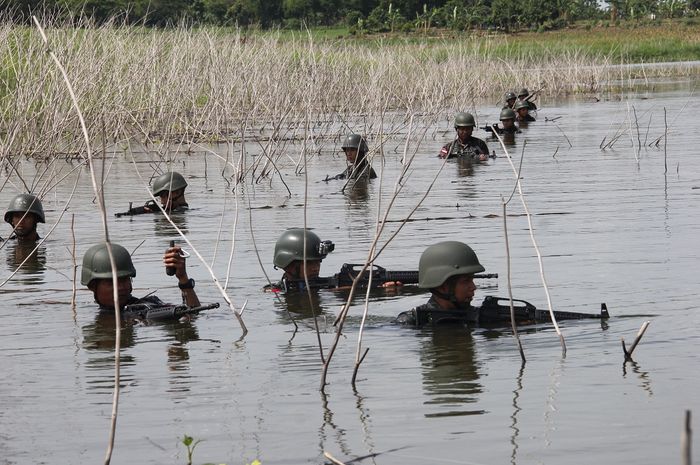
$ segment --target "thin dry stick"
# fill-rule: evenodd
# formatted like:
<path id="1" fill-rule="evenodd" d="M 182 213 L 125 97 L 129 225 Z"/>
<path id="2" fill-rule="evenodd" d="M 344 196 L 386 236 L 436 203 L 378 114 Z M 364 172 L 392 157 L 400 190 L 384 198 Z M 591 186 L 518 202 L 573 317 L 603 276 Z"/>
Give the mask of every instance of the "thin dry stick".
<path id="1" fill-rule="evenodd" d="M 337 465 L 345 465 L 344 462 L 342 462 L 331 455 L 329 452 L 325 451 L 324 451 L 323 455 L 334 464 Z"/>
<path id="2" fill-rule="evenodd" d="M 104 464 L 109 465 L 112 453 L 116 431 L 116 423 L 118 411 L 120 368 L 120 355 L 121 323 L 118 292 L 116 263 L 115 263 L 109 238 L 105 207 L 101 189 L 98 189 L 94 171 L 92 154 L 89 137 L 83 116 L 71 83 L 63 66 L 49 46 L 47 38 L 36 16 L 31 16 L 47 48 L 48 53 L 60 71 L 71 98 L 72 104 L 78 117 L 85 144 L 93 189 L 97 197 L 105 236 L 105 242 L 111 266 L 113 290 L 113 299 L 115 311 L 115 362 L 114 391 L 109 438 Z"/>
<path id="3" fill-rule="evenodd" d="M 682 461 L 682 465 L 692 465 L 692 456 L 691 452 L 692 444 L 692 435 L 691 414 L 691 410 L 686 410 L 685 413 L 684 423 L 684 427 L 681 434 L 681 445 Z"/>
<path id="4" fill-rule="evenodd" d="M 566 356 L 566 344 L 553 312 L 549 290 L 545 278 L 542 258 L 534 234 L 531 217 L 528 207 L 523 194 L 519 174 L 505 145 L 501 136 L 494 130 L 494 134 L 498 139 L 516 178 L 516 184 L 521 202 L 525 211 L 528 224 L 528 228 L 531 240 L 537 256 L 540 272 L 540 276 L 545 293 L 551 320 L 559 337 L 562 350 L 562 355 Z"/>
<path id="5" fill-rule="evenodd" d="M 624 338 L 621 338 L 622 346 L 624 355 L 626 360 L 631 360 L 633 352 L 644 334 L 650 323 L 650 321 L 645 321 L 640 328 L 637 334 L 635 339 L 630 347 L 629 352 L 626 348 Z"/>
<path id="6" fill-rule="evenodd" d="M 667 166 L 667 139 L 668 131 L 667 116 L 666 107 L 664 107 L 664 123 L 665 127 L 664 136 L 664 174 L 667 174 L 668 167 Z"/>
<path id="7" fill-rule="evenodd" d="M 74 225 L 75 214 L 71 214 L 71 223 L 70 228 L 72 240 L 72 248 L 71 253 L 73 266 L 72 283 L 72 287 L 71 306 L 73 313 L 74 319 L 76 316 L 76 299 L 77 287 L 76 283 L 77 275 L 77 269 L 78 267 L 76 259 L 76 245 Z"/>
<path id="8" fill-rule="evenodd" d="M 526 361 L 523 347 L 519 336 L 515 319 L 512 290 L 511 269 L 511 262 L 507 226 L 507 214 L 506 209 L 507 203 L 502 197 L 503 215 L 503 221 L 507 266 L 507 280 L 510 309 L 511 325 L 514 337 L 516 341 L 522 362 Z"/>

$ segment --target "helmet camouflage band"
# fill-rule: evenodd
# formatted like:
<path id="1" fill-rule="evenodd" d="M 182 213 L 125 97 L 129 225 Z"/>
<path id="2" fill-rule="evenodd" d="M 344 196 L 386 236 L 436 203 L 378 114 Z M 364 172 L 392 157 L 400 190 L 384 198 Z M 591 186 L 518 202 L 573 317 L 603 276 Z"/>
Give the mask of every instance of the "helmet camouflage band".
<path id="1" fill-rule="evenodd" d="M 521 109 L 528 109 L 529 111 L 529 106 L 528 102 L 521 100 L 519 100 L 515 103 L 514 110 L 517 111 Z"/>
<path id="2" fill-rule="evenodd" d="M 455 128 L 462 127 L 475 127 L 475 120 L 472 114 L 465 112 L 459 112 L 455 114 Z"/>
<path id="3" fill-rule="evenodd" d="M 154 196 L 158 196 L 162 193 L 168 191 L 172 192 L 186 187 L 188 185 L 183 176 L 176 172 L 166 172 L 160 176 L 153 182 L 152 191 Z"/>
<path id="4" fill-rule="evenodd" d="M 273 263 L 276 267 L 284 269 L 296 260 L 304 261 L 304 235 L 306 238 L 306 260 L 323 260 L 334 248 L 334 244 L 330 241 L 323 241 L 314 233 L 308 229 L 298 228 L 292 228 L 285 231 L 276 242 L 275 246 Z"/>
<path id="5" fill-rule="evenodd" d="M 504 98 L 505 101 L 512 100 L 517 98 L 515 94 L 516 93 L 510 92 L 506 92 Z"/>
<path id="6" fill-rule="evenodd" d="M 88 286 L 93 279 L 112 279 L 112 273 L 111 264 L 107 248 L 106 243 L 102 243 L 93 246 L 88 249 L 83 257 L 81 276 L 81 284 Z M 130 254 L 124 247 L 113 243 L 111 246 L 117 272 L 117 278 L 128 277 L 136 277 L 136 272 Z"/>
<path id="7" fill-rule="evenodd" d="M 507 109 L 503 109 L 500 113 L 500 118 L 499 116 L 500 121 L 501 121 L 509 119 L 515 119 L 516 116 L 514 111 L 509 108 L 505 108 Z"/>
<path id="8" fill-rule="evenodd" d="M 453 276 L 471 274 L 484 271 L 484 267 L 480 264 L 474 251 L 467 245 L 461 242 L 455 241 L 446 241 L 431 246 L 426 249 L 420 257 L 419 266 L 419 288 L 430 289 L 438 287 L 443 284 L 446 280 Z"/>
<path id="9" fill-rule="evenodd" d="M 350 148 L 357 149 L 359 153 L 364 153 L 368 152 L 368 147 L 366 142 L 364 138 L 357 134 L 348 134 L 344 139 L 341 148 L 344 150 Z"/>
<path id="10" fill-rule="evenodd" d="M 7 223 L 12 224 L 12 217 L 14 213 L 33 213 L 36 217 L 38 222 L 45 223 L 45 218 L 42 203 L 35 195 L 29 194 L 18 194 L 10 202 L 8 209 L 5 214 L 4 218 Z"/>
<path id="11" fill-rule="evenodd" d="M 529 92 L 527 88 L 523 88 L 519 91 L 518 96 L 520 98 L 524 98 L 528 96 L 529 94 Z"/>

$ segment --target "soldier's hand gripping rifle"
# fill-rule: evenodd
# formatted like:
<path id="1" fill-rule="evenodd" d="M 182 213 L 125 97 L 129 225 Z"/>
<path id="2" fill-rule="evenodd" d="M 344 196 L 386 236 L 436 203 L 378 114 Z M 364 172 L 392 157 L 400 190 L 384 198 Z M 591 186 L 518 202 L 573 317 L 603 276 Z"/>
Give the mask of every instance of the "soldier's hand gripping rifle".
<path id="1" fill-rule="evenodd" d="M 115 213 L 115 217 L 128 216 L 138 215 L 148 213 L 152 213 L 160 210 L 157 205 L 153 200 L 150 200 L 142 206 L 136 207 L 132 207 L 132 202 L 129 202 L 129 209 L 124 212 Z"/>
<path id="2" fill-rule="evenodd" d="M 474 326 L 505 326 L 510 324 L 510 310 L 509 299 L 492 296 L 486 296 L 481 306 L 464 309 L 448 310 L 416 308 L 416 325 L 421 326 L 428 324 L 436 324 L 452 322 L 462 322 Z M 513 299 L 516 324 L 528 324 L 551 321 L 549 311 L 538 309 L 528 301 Z M 602 319 L 609 319 L 607 308 L 603 303 L 600 314 L 594 314 L 560 311 L 554 311 L 554 315 L 557 320 Z"/>
<path id="3" fill-rule="evenodd" d="M 183 316 L 197 314 L 201 311 L 217 308 L 221 305 L 216 303 L 192 307 L 185 305 L 163 305 L 161 306 L 145 303 L 127 305 L 121 312 L 122 319 L 142 319 L 154 321 L 158 321 L 177 320 Z"/>
<path id="4" fill-rule="evenodd" d="M 366 270 L 358 284 L 361 287 L 368 287 L 370 276 L 371 273 L 373 287 L 381 287 L 384 283 L 393 282 L 398 282 L 402 284 L 417 284 L 419 281 L 419 272 L 414 270 L 406 271 L 391 271 L 377 265 L 373 265 Z M 350 264 L 346 263 L 341 266 L 340 272 L 329 278 L 318 278 L 328 280 L 328 287 L 345 287 L 352 286 L 355 279 L 360 273 L 364 265 L 360 264 Z M 474 278 L 479 279 L 498 278 L 498 274 L 475 274 Z"/>

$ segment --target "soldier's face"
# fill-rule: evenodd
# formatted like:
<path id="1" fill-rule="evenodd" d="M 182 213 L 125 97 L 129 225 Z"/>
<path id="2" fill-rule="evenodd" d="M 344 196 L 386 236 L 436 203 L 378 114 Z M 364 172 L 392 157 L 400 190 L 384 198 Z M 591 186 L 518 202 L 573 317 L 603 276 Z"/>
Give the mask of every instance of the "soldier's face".
<path id="1" fill-rule="evenodd" d="M 511 108 L 513 108 L 514 105 L 516 100 L 517 99 L 513 98 L 507 100 L 507 105 Z"/>
<path id="2" fill-rule="evenodd" d="M 457 135 L 460 140 L 463 141 L 465 140 L 472 135 L 473 131 L 473 127 L 471 126 L 464 126 L 462 127 L 458 127 L 457 130 Z"/>
<path id="3" fill-rule="evenodd" d="M 504 128 L 509 129 L 507 128 L 512 128 L 514 125 L 514 120 L 511 118 L 507 119 L 502 120 L 502 124 Z"/>
<path id="4" fill-rule="evenodd" d="M 358 151 L 356 148 L 346 148 L 344 150 L 348 163 L 353 164 L 356 162 Z"/>
<path id="5" fill-rule="evenodd" d="M 32 213 L 27 213 L 15 212 L 12 216 L 12 225 L 14 229 L 15 234 L 19 237 L 23 237 L 31 234 L 35 231 L 37 222 L 36 216 Z"/>
<path id="6" fill-rule="evenodd" d="M 466 275 L 461 275 L 455 280 L 454 287 L 454 292 L 455 298 L 459 303 L 467 305 L 472 301 L 476 288 L 474 281 L 473 274 L 468 274 Z"/>
<path id="7" fill-rule="evenodd" d="M 520 109 L 516 111 L 521 118 L 527 116 L 529 112 L 529 109 L 527 108 L 520 108 Z"/>
<path id="8" fill-rule="evenodd" d="M 285 271 L 291 279 L 300 279 L 300 280 L 305 278 L 304 271 L 303 261 L 299 260 L 292 263 Z M 321 260 L 306 260 L 306 277 L 309 279 L 313 279 L 318 278 L 320 272 Z"/>
<path id="9" fill-rule="evenodd" d="M 89 288 L 93 290 L 96 302 L 103 307 L 114 308 L 113 286 L 112 279 L 108 279 L 96 279 L 91 282 Z M 132 288 L 132 277 L 123 277 L 117 279 L 117 286 L 118 300 L 120 308 L 123 308 L 126 304 L 131 296 Z"/>
<path id="10" fill-rule="evenodd" d="M 161 192 L 159 196 L 162 206 L 165 211 L 169 211 L 173 208 L 179 206 L 182 202 L 182 198 L 184 195 L 184 188 L 173 191 L 165 191 Z"/>

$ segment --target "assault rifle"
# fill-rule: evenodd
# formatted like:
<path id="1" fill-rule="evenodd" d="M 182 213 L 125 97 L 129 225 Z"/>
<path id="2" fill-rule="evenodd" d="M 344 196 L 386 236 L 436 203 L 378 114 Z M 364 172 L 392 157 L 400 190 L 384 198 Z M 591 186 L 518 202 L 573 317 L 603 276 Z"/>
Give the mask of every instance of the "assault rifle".
<path id="1" fill-rule="evenodd" d="M 436 324 L 452 322 L 462 322 L 474 326 L 500 326 L 510 324 L 510 310 L 509 299 L 487 295 L 479 308 L 471 306 L 467 309 L 453 310 L 441 310 L 416 308 L 416 326 L 422 326 L 428 324 Z M 528 301 L 513 299 L 514 305 L 514 315 L 517 324 L 528 324 L 551 321 L 549 311 L 538 309 Z M 608 319 L 609 315 L 606 304 L 602 304 L 600 314 L 595 314 L 561 311 L 553 311 L 556 320 L 601 319 Z"/>
<path id="2" fill-rule="evenodd" d="M 157 205 L 153 200 L 150 200 L 142 206 L 138 207 L 132 207 L 132 202 L 129 202 L 129 209 L 124 212 L 115 213 L 115 217 L 128 216 L 138 215 L 148 213 L 152 213 L 160 210 Z"/>
<path id="3" fill-rule="evenodd" d="M 142 319 L 156 321 L 176 320 L 186 315 L 198 314 L 201 311 L 217 308 L 221 305 L 216 303 L 191 307 L 184 305 L 157 305 L 146 303 L 141 303 L 124 306 L 126 307 L 120 312 L 123 319 Z"/>
<path id="4" fill-rule="evenodd" d="M 406 271 L 391 271 L 377 265 L 373 265 L 366 270 L 358 284 L 362 287 L 366 287 L 369 283 L 370 275 L 372 276 L 372 285 L 377 288 L 386 282 L 400 282 L 403 284 L 417 284 L 419 281 L 419 272 L 414 270 Z M 341 266 L 339 273 L 327 278 L 318 278 L 327 282 L 329 288 L 336 287 L 345 287 L 352 286 L 355 279 L 359 274 L 364 265 L 360 264 L 350 264 L 346 263 Z M 498 278 L 498 274 L 475 274 L 474 278 L 479 279 Z"/>
<path id="5" fill-rule="evenodd" d="M 377 265 L 372 265 L 363 274 L 358 286 L 366 288 L 369 284 L 370 274 L 372 275 L 372 287 L 380 287 L 387 282 L 394 282 L 398 281 L 402 284 L 417 284 L 419 281 L 419 272 L 414 270 L 406 271 L 391 271 Z M 309 287 L 312 289 L 332 289 L 342 287 L 350 287 L 364 266 L 363 264 L 350 264 L 346 263 L 341 266 L 340 272 L 332 276 L 309 279 Z M 305 280 L 302 279 L 293 281 L 284 279 L 279 287 L 279 291 L 285 292 L 290 291 L 304 291 L 306 288 Z M 498 278 L 498 273 L 492 274 L 475 274 L 473 278 L 480 279 Z"/>

